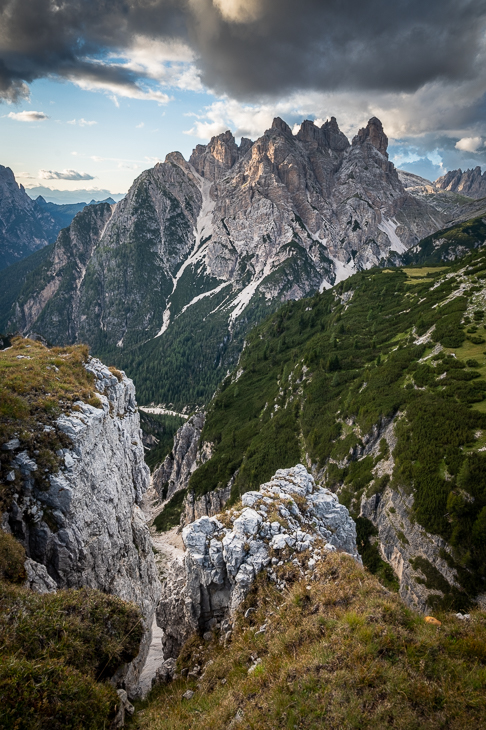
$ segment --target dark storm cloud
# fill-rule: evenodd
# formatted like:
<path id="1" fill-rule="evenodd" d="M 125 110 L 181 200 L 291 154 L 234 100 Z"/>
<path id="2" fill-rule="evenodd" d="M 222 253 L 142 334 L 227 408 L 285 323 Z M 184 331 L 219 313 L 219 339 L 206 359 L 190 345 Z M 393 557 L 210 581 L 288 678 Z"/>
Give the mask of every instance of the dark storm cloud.
<path id="1" fill-rule="evenodd" d="M 26 92 L 23 83 L 45 76 L 96 78 L 127 86 L 136 86 L 138 79 L 119 66 L 99 64 L 107 53 L 127 48 L 136 34 L 158 39 L 182 39 L 195 51 L 204 82 L 213 89 L 241 99 L 280 95 L 296 90 L 364 89 L 390 91 L 413 91 L 431 80 L 460 81 L 482 73 L 484 60 L 481 56 L 481 44 L 485 33 L 486 0 L 319 0 L 0 0 L 0 95 L 12 100 Z"/>

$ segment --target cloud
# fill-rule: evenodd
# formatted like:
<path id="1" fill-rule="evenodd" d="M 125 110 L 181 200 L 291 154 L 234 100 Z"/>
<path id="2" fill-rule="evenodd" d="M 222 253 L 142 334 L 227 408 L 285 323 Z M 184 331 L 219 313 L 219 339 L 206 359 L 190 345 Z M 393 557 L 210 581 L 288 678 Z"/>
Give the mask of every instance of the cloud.
<path id="1" fill-rule="evenodd" d="M 10 112 L 7 116 L 12 119 L 23 122 L 31 122 L 44 121 L 50 118 L 45 113 L 37 111 L 24 111 L 20 112 Z"/>
<path id="2" fill-rule="evenodd" d="M 486 13 L 485 0 L 401 0 L 392 4 L 387 0 L 274 0 L 188 0 L 184 3 L 171 0 L 130 0 L 54 2 L 50 0 L 10 0 L 0 5 L 0 94 L 7 99 L 21 98 L 26 92 L 25 85 L 38 78 L 54 75 L 91 85 L 96 90 L 117 87 L 119 95 L 130 91 L 138 98 L 159 100 L 150 90 L 150 79 L 168 85 L 187 83 L 186 89 L 201 83 L 217 92 L 245 101 L 279 97 L 300 90 L 328 91 L 341 90 L 412 92 L 433 81 L 458 82 L 484 76 L 484 25 Z"/>
<path id="3" fill-rule="evenodd" d="M 469 152 L 476 152 L 483 143 L 482 138 L 478 136 L 474 137 L 465 137 L 461 139 L 455 144 L 455 148 L 462 151 Z"/>
<path id="4" fill-rule="evenodd" d="M 140 122 L 140 123 L 136 125 L 136 128 L 140 129 L 144 127 L 145 125 L 145 123 L 144 122 Z"/>
<path id="5" fill-rule="evenodd" d="M 92 126 L 97 124 L 97 122 L 95 121 L 88 121 L 83 118 L 82 118 L 78 120 L 74 119 L 67 122 L 67 124 L 74 125 L 78 125 L 82 127 L 87 126 Z"/>
<path id="6" fill-rule="evenodd" d="M 96 179 L 91 175 L 90 174 L 73 170 L 64 170 L 61 172 L 57 171 L 45 170 L 40 170 L 38 176 L 40 179 L 51 180 L 67 180 L 74 181 L 91 180 Z"/>

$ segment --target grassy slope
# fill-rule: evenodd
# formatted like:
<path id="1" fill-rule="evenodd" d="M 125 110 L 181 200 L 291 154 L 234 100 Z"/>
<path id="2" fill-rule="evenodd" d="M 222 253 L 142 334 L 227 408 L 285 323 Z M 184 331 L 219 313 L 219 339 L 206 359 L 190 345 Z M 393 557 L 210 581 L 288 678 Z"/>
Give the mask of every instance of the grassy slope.
<path id="1" fill-rule="evenodd" d="M 123 665 L 137 655 L 143 631 L 140 610 L 134 605 L 92 589 L 66 590 L 40 595 L 22 587 L 26 577 L 24 568 L 25 554 L 23 547 L 10 535 L 0 531 L 0 727 L 18 730 L 98 730 L 108 726 L 115 714 L 119 700 L 114 687 L 108 680 Z"/>
<path id="2" fill-rule="evenodd" d="M 346 555 L 332 554 L 318 567 L 319 579 L 309 585 L 308 580 L 295 580 L 291 565 L 278 568 L 290 585 L 283 595 L 261 575 L 243 607 L 257 608 L 245 619 L 240 611 L 229 645 L 225 647 L 215 639 L 208 644 L 196 636 L 185 645 L 178 661 L 178 670 L 202 667 L 203 676 L 200 680 L 179 678 L 169 685 L 155 689 L 132 725 L 139 730 L 215 730 L 236 727 L 246 730 L 274 730 L 278 728 L 355 728 L 440 729 L 459 730 L 482 727 L 486 720 L 486 616 L 476 611 L 469 622 L 462 622 L 451 615 L 440 615 L 442 627 L 426 624 L 423 619 L 406 608 L 397 596 L 389 593 L 367 572 Z M 190 701 L 181 697 L 188 688 L 196 692 Z M 261 662 L 251 674 L 247 673 L 257 657 Z M 267 626 L 265 633 L 255 633 L 263 623 Z"/>
<path id="3" fill-rule="evenodd" d="M 214 444 L 214 456 L 194 473 L 189 486 L 199 495 L 222 486 L 237 472 L 232 499 L 270 478 L 277 468 L 289 467 L 308 458 L 318 471 L 324 469 L 327 484 L 337 489 L 356 517 L 360 495 L 383 490 L 387 480 L 375 478 L 372 469 L 387 453 L 359 458 L 365 436 L 376 426 L 400 412 L 407 417 L 399 422 L 392 487 L 414 493 L 413 517 L 428 531 L 442 536 L 449 544 L 464 590 L 472 596 L 482 589 L 486 573 L 486 456 L 480 451 L 485 442 L 486 348 L 484 318 L 486 255 L 479 251 L 449 269 L 373 270 L 356 275 L 324 294 L 288 304 L 250 333 L 239 364 L 240 377 L 227 377 L 211 405 L 202 438 Z M 432 329 L 429 342 L 420 345 L 415 339 Z M 440 352 L 424 362 L 435 346 Z M 175 509 L 171 522 L 178 520 Z"/>

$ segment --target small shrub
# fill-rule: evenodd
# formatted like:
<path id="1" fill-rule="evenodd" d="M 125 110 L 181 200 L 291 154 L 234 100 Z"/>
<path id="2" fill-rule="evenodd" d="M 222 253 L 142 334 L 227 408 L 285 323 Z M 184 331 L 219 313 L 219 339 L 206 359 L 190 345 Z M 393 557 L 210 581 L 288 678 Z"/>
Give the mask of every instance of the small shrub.
<path id="1" fill-rule="evenodd" d="M 24 564 L 25 560 L 25 551 L 21 544 L 11 535 L 0 530 L 0 580 L 4 580 L 13 583 L 21 583 L 25 581 L 26 575 Z"/>
<path id="2" fill-rule="evenodd" d="M 120 383 L 123 379 L 123 373 L 115 367 L 111 365 L 108 369 L 117 379 Z"/>

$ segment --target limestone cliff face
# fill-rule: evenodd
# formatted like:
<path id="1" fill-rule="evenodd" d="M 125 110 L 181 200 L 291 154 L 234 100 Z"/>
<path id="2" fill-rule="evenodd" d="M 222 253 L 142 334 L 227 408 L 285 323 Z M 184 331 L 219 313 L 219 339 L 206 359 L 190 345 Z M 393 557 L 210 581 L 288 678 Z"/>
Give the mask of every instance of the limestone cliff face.
<path id="1" fill-rule="evenodd" d="M 77 341 L 81 321 L 84 316 L 80 307 L 80 297 L 88 265 L 98 244 L 100 237 L 112 214 L 112 207 L 105 202 L 98 205 L 88 206 L 76 216 L 69 227 L 61 231 L 54 246 L 46 250 L 39 274 L 31 280 L 30 286 L 23 289 L 15 304 L 17 324 L 24 333 L 28 333 L 33 327 L 42 332 L 47 339 L 54 341 L 59 339 L 59 332 L 63 333 L 62 341 L 67 344 Z"/>
<path id="2" fill-rule="evenodd" d="M 125 199 L 113 208 L 101 205 L 77 215 L 67 235 L 74 249 L 84 251 L 73 270 L 71 259 L 61 257 L 66 245 L 59 239 L 54 256 L 45 265 L 48 282 L 41 291 L 24 292 L 10 321 L 25 329 L 34 327 L 55 341 L 88 341 L 93 347 L 117 346 L 121 348 L 165 332 L 184 311 L 209 296 L 219 303 L 230 323 L 239 318 L 253 297 L 262 296 L 267 303 L 300 297 L 329 285 L 353 272 L 396 257 L 445 222 L 438 211 L 408 194 L 387 155 L 387 138 L 380 121 L 373 117 L 350 144 L 334 118 L 319 127 L 307 119 L 295 136 L 284 121 L 278 118 L 258 141 L 242 140 L 239 146 L 229 130 L 194 150 L 188 163 L 176 152 L 137 178 Z M 43 313 L 46 308 L 57 315 L 50 325 Z M 69 327 L 61 314 L 65 305 L 71 313 Z M 81 234 L 86 239 L 81 247 L 73 240 Z M 93 217 L 103 221 L 103 225 L 93 225 Z"/>
<path id="3" fill-rule="evenodd" d="M 391 565 L 399 581 L 399 592 L 405 603 L 416 610 L 424 612 L 428 609 L 428 603 L 431 597 L 443 594 L 426 586 L 427 578 L 415 562 L 417 558 L 429 562 L 449 585 L 460 589 L 456 574 L 444 558 L 451 553 L 446 541 L 437 535 L 430 534 L 413 519 L 414 496 L 387 485 L 384 491 L 370 496 L 363 494 L 360 504 L 360 515 L 370 520 L 378 531 L 375 540 L 382 558 Z M 375 479 L 392 476 L 395 464 L 393 453 L 396 443 L 395 429 L 398 422 L 403 416 L 399 414 L 396 418 L 380 423 L 364 440 L 367 444 L 359 456 L 364 457 L 370 454 L 379 459 L 376 464 L 373 471 Z M 380 445 L 383 439 L 387 442 L 389 452 L 379 460 Z"/>
<path id="4" fill-rule="evenodd" d="M 99 205 L 77 215 L 68 232 L 61 233 L 54 251 L 16 291 L 0 314 L 0 326 L 5 330 L 37 331 L 55 343 L 88 342 L 97 355 L 108 356 L 126 368 L 153 369 L 152 361 L 159 358 L 164 368 L 145 376 L 150 385 L 139 379 L 137 385 L 144 402 L 175 403 L 167 384 L 178 375 L 179 363 L 170 366 L 169 352 L 184 350 L 184 370 L 189 371 L 195 397 L 176 405 L 197 405 L 213 393 L 218 381 L 215 369 L 233 367 L 248 328 L 286 300 L 299 298 L 329 287 L 359 270 L 400 260 L 401 253 L 444 225 L 444 213 L 407 193 L 387 155 L 387 138 L 380 121 L 373 117 L 350 143 L 333 118 L 319 127 L 307 119 L 296 134 L 279 117 L 255 143 L 243 138 L 239 145 L 229 131 L 196 148 L 187 162 L 179 152 L 168 154 L 165 161 L 138 176 L 126 197 L 114 207 Z M 83 257 L 62 256 L 71 247 L 83 250 Z M 188 331 L 193 339 L 190 348 L 186 342 Z M 73 245 L 75 236 L 83 245 Z"/>
<path id="5" fill-rule="evenodd" d="M 310 571 L 327 551 L 339 549 L 351 554 L 358 560 L 355 525 L 347 510 L 329 490 L 315 486 L 314 480 L 301 464 L 293 468 L 278 471 L 270 482 L 263 484 L 258 492 L 248 492 L 242 496 L 242 507 L 220 516 L 221 520 L 204 516 L 184 528 L 182 534 L 186 550 L 183 565 L 179 561 L 174 562 L 163 585 L 162 597 L 157 610 L 157 623 L 164 631 L 163 644 L 165 658 L 177 656 L 184 641 L 195 631 L 203 632 L 216 628 L 228 627 L 236 611 L 244 599 L 257 575 L 266 568 L 270 580 L 278 580 L 272 568 L 281 560 Z M 277 586 L 283 591 L 285 585 L 279 580 Z"/>
<path id="6" fill-rule="evenodd" d="M 55 429 L 67 445 L 60 453 L 62 468 L 49 476 L 49 489 L 40 490 L 32 477 L 38 467 L 34 459 L 14 442 L 10 443 L 12 478 L 20 474 L 22 487 L 15 496 L 8 513 L 3 514 L 3 528 L 11 531 L 24 545 L 28 556 L 27 569 L 29 586 L 39 591 L 86 586 L 119 596 L 140 606 L 147 632 L 139 654 L 127 671 L 124 681 L 127 688 L 133 690 L 150 642 L 150 628 L 160 588 L 147 526 L 139 505 L 143 494 L 149 485 L 149 471 L 145 464 L 133 383 L 125 376 L 120 381 L 98 360 L 90 359 L 85 367 L 95 375 L 101 408 L 78 401 L 71 412 L 62 414 L 48 428 Z"/>
<path id="7" fill-rule="evenodd" d="M 200 413 L 193 416 L 179 428 L 174 438 L 174 445 L 171 452 L 160 466 L 153 472 L 152 483 L 154 488 L 161 500 L 168 500 L 177 492 L 187 487 L 191 475 L 196 468 L 198 463 L 202 463 L 198 453 L 200 435 L 204 424 L 204 413 Z"/>

